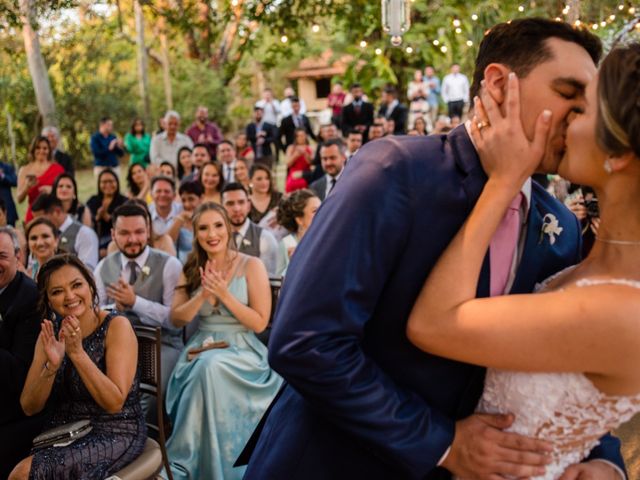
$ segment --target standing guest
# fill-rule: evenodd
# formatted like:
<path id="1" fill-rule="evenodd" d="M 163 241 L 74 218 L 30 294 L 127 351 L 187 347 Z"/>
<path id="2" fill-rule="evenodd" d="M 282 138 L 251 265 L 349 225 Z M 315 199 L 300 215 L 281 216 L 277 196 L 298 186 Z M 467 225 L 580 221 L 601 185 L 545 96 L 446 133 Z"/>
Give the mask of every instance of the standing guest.
<path id="1" fill-rule="evenodd" d="M 283 119 L 293 113 L 293 109 L 292 105 L 295 97 L 299 99 L 300 107 L 300 114 L 304 115 L 307 111 L 306 104 L 303 99 L 298 97 L 292 87 L 289 86 L 284 89 L 284 99 L 280 103 L 280 118 Z"/>
<path id="2" fill-rule="evenodd" d="M 111 238 L 112 221 L 111 217 L 115 209 L 126 202 L 128 198 L 120 193 L 120 187 L 118 175 L 112 169 L 105 169 L 99 174 L 97 182 L 97 194 L 90 197 L 87 202 L 87 206 L 91 211 L 94 229 L 99 239 L 100 257 L 105 256 L 107 248 Z"/>
<path id="3" fill-rule="evenodd" d="M 236 158 L 245 158 L 252 166 L 255 159 L 255 155 L 252 146 L 249 144 L 246 133 L 238 133 L 235 138 L 236 154 Z"/>
<path id="4" fill-rule="evenodd" d="M 178 178 L 181 181 L 192 174 L 194 170 L 193 157 L 192 153 L 192 149 L 188 147 L 182 147 L 178 152 L 177 172 Z"/>
<path id="5" fill-rule="evenodd" d="M 33 439 L 42 429 L 43 416 L 29 419 L 24 415 L 19 400 L 39 332 L 41 319 L 35 307 L 37 303 L 37 289 L 35 284 L 26 274 L 19 271 L 20 257 L 20 245 L 14 230 L 9 227 L 0 227 L 0 316 L 2 320 L 0 324 L 0 383 L 2 390 L 0 397 L 0 478 L 6 479 L 18 460 L 27 456 Z"/>
<path id="6" fill-rule="evenodd" d="M 315 140 L 316 138 L 312 130 L 309 119 L 302 113 L 301 113 L 299 97 L 294 97 L 291 99 L 292 111 L 291 115 L 284 117 L 279 128 L 278 139 L 285 153 L 289 145 L 294 144 L 295 131 L 298 129 L 304 129 L 309 137 Z"/>
<path id="7" fill-rule="evenodd" d="M 203 190 L 201 184 L 196 181 L 192 181 L 181 184 L 179 188 L 179 194 L 183 209 L 181 213 L 176 218 L 168 233 L 168 235 L 172 238 L 176 245 L 177 256 L 183 265 L 186 263 L 188 255 L 191 253 L 193 245 L 193 230 L 192 225 L 193 215 L 202 202 Z"/>
<path id="8" fill-rule="evenodd" d="M 28 206 L 25 218 L 25 222 L 29 222 L 33 217 L 31 210 L 31 206 L 38 196 L 43 193 L 47 194 L 52 191 L 52 186 L 57 176 L 64 172 L 64 168 L 53 160 L 51 147 L 46 137 L 36 137 L 31 144 L 28 155 L 28 163 L 20 168 L 18 172 L 16 199 L 21 204 L 28 196 Z"/>
<path id="9" fill-rule="evenodd" d="M 151 142 L 150 155 L 150 162 L 154 165 L 159 165 L 164 161 L 170 162 L 173 166 L 177 166 L 177 154 L 180 149 L 185 146 L 192 148 L 194 144 L 190 137 L 179 132 L 180 122 L 180 115 L 172 110 L 168 110 L 165 115 L 166 130 L 163 132 L 154 136 Z"/>
<path id="10" fill-rule="evenodd" d="M 367 138 L 369 127 L 374 123 L 374 106 L 363 99 L 364 92 L 360 83 L 353 83 L 350 87 L 350 93 L 353 99 L 351 103 L 343 107 L 341 124 L 344 137 L 347 136 L 349 131 L 356 130 L 363 133 L 365 142 L 369 139 Z"/>
<path id="11" fill-rule="evenodd" d="M 285 192 L 288 193 L 300 189 L 307 188 L 308 184 L 306 179 L 303 176 L 303 172 L 311 172 L 312 157 L 313 153 L 308 140 L 305 129 L 296 129 L 293 143 L 287 147 L 286 153 L 287 177 L 285 183 Z"/>
<path id="12" fill-rule="evenodd" d="M 52 222 L 58 230 L 60 235 L 59 244 L 59 248 L 64 251 L 75 255 L 89 268 L 93 270 L 97 264 L 99 259 L 99 244 L 97 235 L 92 229 L 73 219 L 69 214 L 65 213 L 61 201 L 52 194 L 43 197 L 43 206 L 44 216 Z"/>
<path id="13" fill-rule="evenodd" d="M 294 192 L 282 198 L 278 205 L 277 214 L 277 222 L 290 233 L 280 241 L 281 251 L 280 257 L 283 262 L 279 272 L 280 275 L 284 275 L 290 259 L 300 241 L 310 226 L 316 212 L 321 204 L 321 200 L 311 190 L 303 189 Z"/>
<path id="14" fill-rule="evenodd" d="M 171 324 L 169 314 L 171 304 L 182 266 L 176 258 L 149 246 L 150 235 L 144 209 L 138 205 L 126 204 L 115 210 L 114 217 L 113 240 L 117 247 L 117 251 L 110 254 L 100 261 L 95 270 L 96 287 L 101 307 L 113 306 L 133 323 L 162 328 L 161 375 L 164 389 L 183 346 L 182 333 Z"/>
<path id="15" fill-rule="evenodd" d="M 414 121 L 413 125 L 413 129 L 415 130 L 417 135 L 426 135 L 428 134 L 427 129 L 427 122 L 424 117 L 417 117 Z"/>
<path id="16" fill-rule="evenodd" d="M 86 436 L 66 446 L 54 446 L 31 450 L 31 455 L 20 462 L 12 472 L 11 479 L 78 478 L 106 478 L 135 460 L 143 451 L 146 439 L 146 428 L 140 405 L 137 371 L 138 347 L 136 338 L 130 323 L 125 317 L 99 309 L 96 285 L 89 270 L 74 255 L 58 255 L 43 265 L 38 276 L 39 303 L 44 319 L 20 401 L 23 410 L 30 416 L 42 411 L 47 403 L 51 404 L 53 413 L 47 428 L 53 428 L 81 420 L 90 420 L 92 429 Z M 54 315 L 63 319 L 54 323 L 50 320 Z"/>
<path id="17" fill-rule="evenodd" d="M 148 204 L 152 203 L 152 200 L 150 192 L 150 181 L 149 176 L 145 168 L 139 163 L 132 163 L 129 168 L 127 174 L 128 196 L 129 199 L 136 198 L 143 200 Z"/>
<path id="18" fill-rule="evenodd" d="M 381 105 L 378 111 L 378 115 L 385 118 L 385 120 L 393 120 L 393 134 L 397 135 L 401 135 L 406 132 L 407 112 L 407 108 L 399 102 L 396 89 L 392 86 L 388 86 L 383 89 L 381 100 Z"/>
<path id="19" fill-rule="evenodd" d="M 342 83 L 338 82 L 335 82 L 332 87 L 331 93 L 329 95 L 327 99 L 327 105 L 331 110 L 332 114 L 331 121 L 341 129 L 342 111 L 345 100 L 346 95 L 343 89 Z"/>
<path id="20" fill-rule="evenodd" d="M 27 225 L 26 232 L 26 236 L 29 254 L 32 260 L 30 267 L 27 269 L 27 273 L 31 278 L 35 280 L 41 266 L 58 252 L 59 232 L 56 226 L 47 217 L 38 217 L 33 220 Z"/>
<path id="21" fill-rule="evenodd" d="M 132 124 L 130 132 L 127 133 L 124 138 L 124 146 L 126 150 L 130 155 L 129 165 L 139 164 L 146 168 L 149 164 L 150 161 L 149 156 L 151 141 L 151 136 L 145 132 L 145 126 L 144 121 L 140 118 L 135 118 Z"/>
<path id="22" fill-rule="evenodd" d="M 352 130 L 347 136 L 346 145 L 347 148 L 346 153 L 346 162 L 348 162 L 357 152 L 361 147 L 363 143 L 363 136 L 362 132 L 356 130 Z"/>
<path id="23" fill-rule="evenodd" d="M 65 172 L 60 174 L 56 179 L 52 187 L 52 194 L 61 201 L 65 213 L 69 214 L 74 221 L 77 221 L 89 227 L 93 227 L 90 210 L 78 200 L 77 193 L 77 184 L 75 178 L 70 174 Z"/>
<path id="24" fill-rule="evenodd" d="M 203 188 L 203 202 L 212 202 L 221 204 L 221 193 L 225 183 L 222 173 L 222 168 L 220 164 L 216 163 L 206 163 L 200 172 L 198 180 Z"/>
<path id="25" fill-rule="evenodd" d="M 264 122 L 272 125 L 276 128 L 279 124 L 281 116 L 281 111 L 280 102 L 274 98 L 273 92 L 271 88 L 265 88 L 263 91 L 263 95 L 262 99 L 256 102 L 255 107 L 261 108 L 264 114 Z"/>
<path id="26" fill-rule="evenodd" d="M 432 124 L 435 122 L 438 114 L 441 90 L 440 80 L 436 74 L 434 68 L 431 66 L 427 66 L 424 71 L 424 75 L 423 79 L 429 90 L 427 96 L 427 100 L 430 107 L 428 115 Z"/>
<path id="27" fill-rule="evenodd" d="M 424 79 L 421 70 L 415 70 L 413 80 L 409 82 L 407 93 L 407 97 L 410 103 L 409 108 L 409 114 L 408 123 L 412 125 L 417 117 L 427 116 L 429 114 L 430 106 L 428 102 L 429 89 L 427 83 Z"/>
<path id="28" fill-rule="evenodd" d="M 163 235 L 168 232 L 172 224 L 181 211 L 181 205 L 175 201 L 176 195 L 175 181 L 173 178 L 164 176 L 157 176 L 151 179 L 151 194 L 153 202 L 149 207 L 149 211 L 154 233 L 157 235 Z"/>
<path id="29" fill-rule="evenodd" d="M 236 151 L 231 141 L 227 140 L 223 140 L 218 147 L 218 159 L 222 168 L 222 173 L 225 183 L 231 183 L 235 181 Z"/>
<path id="30" fill-rule="evenodd" d="M 225 186 L 222 197 L 223 204 L 232 226 L 235 243 L 239 251 L 248 255 L 259 257 L 263 262 L 270 276 L 276 276 L 277 272 L 279 251 L 277 241 L 273 234 L 252 222 L 248 217 L 251 207 L 247 191 L 239 183 L 233 183 Z"/>
<path id="31" fill-rule="evenodd" d="M 100 120 L 98 131 L 91 136 L 90 145 L 94 158 L 94 176 L 98 176 L 104 169 L 108 168 L 114 171 L 118 175 L 120 174 L 119 163 L 119 157 L 124 156 L 123 141 L 113 134 L 113 121 L 108 117 L 104 117 Z"/>
<path id="32" fill-rule="evenodd" d="M 277 141 L 277 129 L 276 125 L 263 119 L 263 115 L 264 111 L 262 107 L 257 104 L 254 108 L 254 121 L 246 126 L 246 134 L 255 153 L 255 162 L 264 164 L 271 168 L 273 163 L 274 158 L 273 143 Z"/>
<path id="33" fill-rule="evenodd" d="M 75 175 L 75 171 L 73 159 L 71 158 L 69 154 L 63 151 L 59 148 L 61 145 L 61 140 L 59 130 L 54 126 L 47 126 L 42 129 L 41 136 L 46 137 L 49 141 L 50 146 L 53 151 L 53 157 L 54 161 L 60 164 L 64 168 L 65 172 L 73 176 Z"/>
<path id="34" fill-rule="evenodd" d="M 208 109 L 204 106 L 198 106 L 196 112 L 195 121 L 186 132 L 194 144 L 204 144 L 207 148 L 212 159 L 216 159 L 216 149 L 223 138 L 220 129 L 216 124 L 217 123 L 208 120 Z"/>
<path id="35" fill-rule="evenodd" d="M 321 160 L 322 168 L 325 174 L 323 177 L 311 184 L 310 188 L 318 197 L 323 202 L 333 189 L 336 183 L 340 178 L 343 172 L 346 159 L 346 148 L 343 142 L 339 139 L 332 139 L 321 145 Z"/>
<path id="36" fill-rule="evenodd" d="M 268 277 L 262 262 L 237 251 L 232 240 L 232 228 L 223 208 L 216 204 L 205 203 L 196 210 L 193 221 L 195 236 L 192 252 L 181 274 L 171 311 L 171 319 L 177 327 L 187 326 L 199 315 L 199 327 L 184 349 L 169 381 L 166 400 L 167 412 L 173 424 L 173 433 L 166 444 L 173 479 L 241 479 L 245 468 L 234 468 L 233 464 L 255 427 L 280 388 L 281 380 L 269 367 L 266 348 L 255 336 L 267 327 L 271 305 Z M 210 348 L 211 342 L 222 342 L 218 348 Z"/>
<path id="37" fill-rule="evenodd" d="M 249 215 L 250 220 L 256 224 L 259 224 L 265 216 L 276 208 L 283 193 L 278 192 L 274 188 L 271 170 L 262 165 L 254 165 L 251 170 L 251 185 L 252 185 L 250 198 L 251 208 Z"/>
<path id="38" fill-rule="evenodd" d="M 0 161 L 0 198 L 3 202 L 5 206 L 7 224 L 14 226 L 18 218 L 16 206 L 13 197 L 11 189 L 17 186 L 17 176 L 13 165 Z"/>
<path id="39" fill-rule="evenodd" d="M 177 177 L 176 167 L 171 163 L 169 162 L 163 161 L 160 165 L 159 171 L 159 175 L 164 176 L 171 178 L 175 180 Z"/>
<path id="40" fill-rule="evenodd" d="M 234 173 L 235 181 L 241 184 L 249 193 L 251 190 L 251 182 L 249 174 L 249 169 L 246 160 L 242 159 L 237 159 L 236 164 L 234 169 Z"/>
<path id="41" fill-rule="evenodd" d="M 447 75 L 443 78 L 441 91 L 442 97 L 448 108 L 448 115 L 451 119 L 455 116 L 462 117 L 465 105 L 469 103 L 469 81 L 466 75 L 460 73 L 460 66 L 454 63 L 451 68 L 451 73 Z"/>

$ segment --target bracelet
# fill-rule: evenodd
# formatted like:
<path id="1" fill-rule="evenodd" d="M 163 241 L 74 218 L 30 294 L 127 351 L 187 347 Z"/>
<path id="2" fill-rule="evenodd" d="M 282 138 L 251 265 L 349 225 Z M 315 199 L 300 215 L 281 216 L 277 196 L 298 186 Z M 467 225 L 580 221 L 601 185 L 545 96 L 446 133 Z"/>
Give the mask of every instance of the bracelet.
<path id="1" fill-rule="evenodd" d="M 47 360 L 44 365 L 44 369 L 48 372 L 51 372 L 47 375 L 44 376 L 46 377 L 50 377 L 55 376 L 55 375 L 57 372 L 57 370 L 51 370 L 49 367 L 49 361 Z"/>

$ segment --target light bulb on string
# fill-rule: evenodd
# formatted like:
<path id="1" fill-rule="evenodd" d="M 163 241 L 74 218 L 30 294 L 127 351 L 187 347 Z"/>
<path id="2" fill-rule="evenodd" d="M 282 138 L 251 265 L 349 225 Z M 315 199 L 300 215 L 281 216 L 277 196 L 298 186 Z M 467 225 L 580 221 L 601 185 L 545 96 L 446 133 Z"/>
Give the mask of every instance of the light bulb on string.
<path id="1" fill-rule="evenodd" d="M 452 23 L 454 27 L 460 27 L 461 23 L 459 19 L 455 18 L 457 19 L 453 19 Z"/>
<path id="2" fill-rule="evenodd" d="M 315 33 L 318 33 L 320 29 L 320 26 L 316 24 L 315 23 L 312 27 L 312 31 Z"/>
<path id="3" fill-rule="evenodd" d="M 434 46 L 438 46 L 440 44 L 439 40 L 435 39 L 437 40 L 433 40 L 433 42 L 432 42 Z"/>
<path id="4" fill-rule="evenodd" d="M 287 43 L 288 41 L 288 37 L 286 35 L 282 35 L 280 39 L 282 43 Z"/>
<path id="5" fill-rule="evenodd" d="M 473 41 L 469 40 L 466 43 L 466 44 L 468 47 L 472 47 L 473 45 Z"/>
<path id="6" fill-rule="evenodd" d="M 377 55 L 381 55 L 382 53 L 382 49 L 380 48 L 376 48 L 375 50 L 375 54 Z"/>
<path id="7" fill-rule="evenodd" d="M 411 46 L 407 46 L 405 50 L 407 54 L 409 54 L 413 53 L 413 48 Z"/>
<path id="8" fill-rule="evenodd" d="M 478 19 L 478 15 L 476 14 L 472 14 L 471 18 L 473 21 L 477 21 Z"/>
<path id="9" fill-rule="evenodd" d="M 442 53 L 446 53 L 448 49 L 447 48 L 444 44 L 440 49 Z"/>
<path id="10" fill-rule="evenodd" d="M 518 11 L 522 13 L 522 11 L 523 13 L 525 9 L 524 6 L 522 6 L 522 5 L 518 7 Z"/>
<path id="11" fill-rule="evenodd" d="M 390 41 L 393 46 L 396 47 L 400 46 L 402 43 L 402 37 L 398 35 L 391 37 Z"/>
<path id="12" fill-rule="evenodd" d="M 360 45 L 361 48 L 365 48 L 367 46 L 367 42 L 364 40 L 362 40 L 359 45 Z"/>
<path id="13" fill-rule="evenodd" d="M 458 27 L 458 28 L 455 29 L 455 33 L 457 34 L 461 34 L 462 33 L 462 29 Z"/>

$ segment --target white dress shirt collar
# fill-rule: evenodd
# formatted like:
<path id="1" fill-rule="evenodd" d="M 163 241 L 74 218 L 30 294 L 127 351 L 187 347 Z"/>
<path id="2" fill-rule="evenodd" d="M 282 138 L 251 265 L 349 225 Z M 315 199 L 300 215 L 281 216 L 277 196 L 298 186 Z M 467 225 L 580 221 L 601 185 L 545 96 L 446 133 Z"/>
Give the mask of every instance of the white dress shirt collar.
<path id="1" fill-rule="evenodd" d="M 62 233 L 63 233 L 73 224 L 73 220 L 71 216 L 69 215 L 67 215 L 64 222 L 62 224 L 59 228 L 58 230 Z"/>

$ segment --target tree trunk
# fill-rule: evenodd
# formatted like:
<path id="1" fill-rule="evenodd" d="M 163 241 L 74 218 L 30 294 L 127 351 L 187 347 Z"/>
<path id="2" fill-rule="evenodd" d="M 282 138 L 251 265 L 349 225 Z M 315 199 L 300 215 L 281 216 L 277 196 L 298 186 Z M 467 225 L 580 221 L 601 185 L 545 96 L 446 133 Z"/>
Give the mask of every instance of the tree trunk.
<path id="1" fill-rule="evenodd" d="M 148 59 L 145 45 L 144 28 L 144 12 L 139 0 L 135 0 L 134 4 L 137 39 L 138 74 L 140 93 L 143 105 L 144 119 L 146 125 L 151 125 L 151 112 L 149 91 L 148 84 Z"/>
<path id="2" fill-rule="evenodd" d="M 567 17 L 567 23 L 573 24 L 580 19 L 581 7 L 580 0 L 568 0 L 566 4 L 570 8 Z"/>
<path id="3" fill-rule="evenodd" d="M 161 55 L 165 96 L 166 105 L 169 110 L 173 109 L 173 102 L 171 80 L 170 72 L 169 53 L 166 29 L 166 21 L 163 17 L 159 17 L 159 36 L 161 47 Z"/>
<path id="4" fill-rule="evenodd" d="M 44 126 L 57 126 L 57 122 L 54 99 L 48 75 L 48 71 L 41 52 L 38 32 L 33 27 L 35 20 L 34 0 L 20 0 L 20 12 L 22 25 L 22 29 L 29 70 L 34 88 L 37 103 L 39 111 L 43 119 Z"/>

